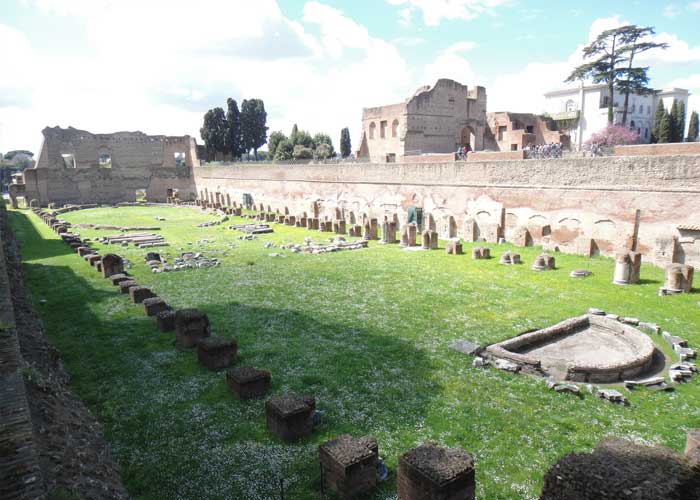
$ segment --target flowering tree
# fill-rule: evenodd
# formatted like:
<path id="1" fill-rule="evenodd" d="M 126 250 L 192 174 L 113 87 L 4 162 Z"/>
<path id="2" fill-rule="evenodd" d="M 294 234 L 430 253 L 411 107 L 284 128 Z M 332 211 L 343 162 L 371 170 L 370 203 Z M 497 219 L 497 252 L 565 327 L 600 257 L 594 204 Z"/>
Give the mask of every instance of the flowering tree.
<path id="1" fill-rule="evenodd" d="M 620 125 L 608 125 L 602 130 L 593 134 L 585 143 L 588 146 L 595 144 L 602 146 L 629 145 L 637 142 L 639 135 L 636 131 Z"/>

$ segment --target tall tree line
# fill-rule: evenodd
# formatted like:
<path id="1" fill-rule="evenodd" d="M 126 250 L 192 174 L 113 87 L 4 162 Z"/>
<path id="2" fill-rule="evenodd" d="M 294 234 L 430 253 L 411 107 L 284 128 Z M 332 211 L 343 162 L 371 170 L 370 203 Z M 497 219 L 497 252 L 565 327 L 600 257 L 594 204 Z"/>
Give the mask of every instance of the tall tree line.
<path id="1" fill-rule="evenodd" d="M 670 110 L 666 110 L 662 99 L 660 99 L 656 109 L 654 126 L 653 126 L 651 142 L 656 143 L 664 143 L 683 142 L 685 129 L 685 117 L 686 115 L 684 102 L 677 99 L 674 99 Z M 688 131 L 687 140 L 692 141 L 697 140 L 697 112 L 693 112 L 691 115 L 690 125 Z M 693 122 L 695 122 L 695 129 L 693 132 Z"/>
<path id="2" fill-rule="evenodd" d="M 634 66 L 634 60 L 636 55 L 652 49 L 666 49 L 668 44 L 651 42 L 648 38 L 655 33 L 653 27 L 640 27 L 636 25 L 626 25 L 620 27 L 604 31 L 592 42 L 583 49 L 583 57 L 589 61 L 575 68 L 565 81 L 570 82 L 580 80 L 591 79 L 594 83 L 606 85 L 609 93 L 608 110 L 608 124 L 614 124 L 614 96 L 616 91 L 624 96 L 622 124 L 626 124 L 628 111 L 629 95 L 634 94 L 644 95 L 654 92 L 649 86 L 648 67 Z"/>
<path id="3" fill-rule="evenodd" d="M 224 157 L 230 156 L 233 160 L 240 159 L 243 154 L 248 154 L 252 149 L 257 160 L 257 150 L 267 142 L 267 114 L 265 110 L 264 103 L 261 99 L 244 99 L 239 110 L 236 100 L 232 98 L 227 98 L 227 111 L 220 107 L 216 107 L 207 111 L 204 116 L 203 125 L 200 129 L 200 135 L 206 146 L 207 154 L 210 159 L 215 159 L 218 153 Z"/>

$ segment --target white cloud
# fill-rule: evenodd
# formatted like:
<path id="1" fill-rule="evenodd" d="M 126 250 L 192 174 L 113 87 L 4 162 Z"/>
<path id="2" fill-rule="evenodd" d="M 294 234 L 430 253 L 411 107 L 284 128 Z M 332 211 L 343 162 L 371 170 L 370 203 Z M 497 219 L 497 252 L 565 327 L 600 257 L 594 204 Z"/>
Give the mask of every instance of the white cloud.
<path id="1" fill-rule="evenodd" d="M 680 9 L 674 4 L 670 4 L 665 6 L 662 12 L 663 17 L 672 18 L 670 19 L 677 17 L 680 13 Z"/>
<path id="2" fill-rule="evenodd" d="M 470 86 L 476 84 L 477 76 L 471 64 L 462 54 L 471 50 L 477 46 L 476 42 L 462 41 L 449 46 L 430 63 L 425 68 L 423 75 L 423 83 L 433 85 L 439 78 L 448 78 Z"/>
<path id="3" fill-rule="evenodd" d="M 417 10 L 421 11 L 425 25 L 430 26 L 436 26 L 440 24 L 442 20 L 471 20 L 476 18 L 480 15 L 488 12 L 492 12 L 497 7 L 509 2 L 511 0 L 386 0 L 389 4 L 396 5 L 407 5 L 399 14 L 404 18 L 406 9 L 410 9 L 411 12 Z"/>
<path id="4" fill-rule="evenodd" d="M 691 2 L 687 5 L 687 9 L 691 11 L 692 12 L 696 12 L 700 11 L 700 1 L 693 1 L 695 2 Z"/>

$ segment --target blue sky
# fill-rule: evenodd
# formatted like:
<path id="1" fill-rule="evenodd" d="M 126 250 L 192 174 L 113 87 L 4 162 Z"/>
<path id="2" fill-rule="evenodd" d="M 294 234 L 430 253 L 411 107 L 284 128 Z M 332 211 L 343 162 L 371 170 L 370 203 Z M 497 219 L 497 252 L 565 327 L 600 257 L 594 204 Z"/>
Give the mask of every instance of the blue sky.
<path id="1" fill-rule="evenodd" d="M 355 144 L 359 137 L 361 108 L 401 101 L 421 85 L 434 83 L 438 77 L 449 77 L 468 85 L 485 85 L 490 110 L 542 112 L 542 93 L 557 87 L 580 58 L 579 49 L 600 31 L 626 22 L 655 26 L 658 40 L 670 43 L 670 50 L 646 55 L 654 87 L 675 85 L 692 91 L 690 106 L 700 110 L 700 0 L 602 2 L 556 2 L 513 0 L 254 0 L 4 0 L 0 6 L 0 50 L 6 75 L 0 81 L 0 151 L 23 148 L 38 149 L 43 126 L 72 126 L 98 132 L 129 130 L 197 137 L 203 113 L 212 106 L 223 106 L 227 97 L 264 99 L 271 129 L 289 130 L 294 122 L 313 132 L 326 131 L 336 140 L 342 127 L 350 126 Z"/>

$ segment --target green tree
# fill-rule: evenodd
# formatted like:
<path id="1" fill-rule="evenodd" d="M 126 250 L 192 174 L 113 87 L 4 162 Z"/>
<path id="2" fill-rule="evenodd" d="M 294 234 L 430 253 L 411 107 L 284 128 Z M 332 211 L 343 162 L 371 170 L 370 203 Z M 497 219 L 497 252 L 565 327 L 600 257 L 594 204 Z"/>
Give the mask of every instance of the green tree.
<path id="1" fill-rule="evenodd" d="M 292 130 L 289 137 L 289 140 L 292 145 L 294 145 L 298 144 L 298 138 L 299 130 L 297 124 L 295 123 L 292 128 Z"/>
<path id="2" fill-rule="evenodd" d="M 641 27 L 634 25 L 629 25 L 620 28 L 621 40 L 624 45 L 620 49 L 620 53 L 625 55 L 627 59 L 627 67 L 624 73 L 624 78 L 617 81 L 615 89 L 624 95 L 624 99 L 622 123 L 623 125 L 627 123 L 627 119 L 629 100 L 629 95 L 632 93 L 640 95 L 648 95 L 654 91 L 648 87 L 648 67 L 634 67 L 633 63 L 635 55 L 657 48 L 664 49 L 668 48 L 668 44 L 645 41 L 645 38 L 655 33 L 654 27 Z"/>
<path id="3" fill-rule="evenodd" d="M 227 125 L 226 116 L 222 108 L 217 107 L 207 111 L 204 117 L 204 121 L 203 125 L 200 129 L 200 135 L 206 146 L 208 155 L 210 160 L 215 160 L 217 152 L 226 153 L 226 145 Z"/>
<path id="4" fill-rule="evenodd" d="M 294 146 L 289 139 L 282 139 L 277 145 L 275 149 L 275 154 L 273 158 L 276 161 L 281 161 L 288 160 L 292 159 L 293 149 L 294 151 Z"/>
<path id="5" fill-rule="evenodd" d="M 274 158 L 276 150 L 278 146 L 282 141 L 288 140 L 284 133 L 280 131 L 276 131 L 271 133 L 268 139 L 268 151 L 270 158 Z"/>
<path id="6" fill-rule="evenodd" d="M 652 129 L 651 143 L 655 143 L 659 142 L 659 127 L 663 118 L 666 114 L 665 106 L 662 99 L 659 99 L 655 112 L 654 123 Z"/>
<path id="7" fill-rule="evenodd" d="M 253 149 L 255 158 L 257 159 L 257 150 L 267 142 L 267 133 L 268 127 L 266 126 L 267 114 L 265 110 L 263 101 L 259 99 L 254 99 L 246 100 L 244 99 L 241 106 L 241 130 L 243 150 L 247 152 Z"/>
<path id="8" fill-rule="evenodd" d="M 315 158 L 323 160 L 330 158 L 334 155 L 334 150 L 332 145 L 324 142 L 317 145 L 314 151 Z"/>
<path id="9" fill-rule="evenodd" d="M 227 105 L 228 109 L 226 115 L 227 126 L 226 143 L 226 151 L 230 153 L 233 159 L 239 159 L 243 152 L 243 148 L 241 144 L 241 125 L 240 114 L 237 103 L 233 98 L 227 98 Z"/>
<path id="10" fill-rule="evenodd" d="M 293 140 L 290 138 L 291 141 L 294 146 L 300 145 L 307 148 L 314 149 L 315 145 L 312 136 L 307 131 L 303 130 L 298 130 L 298 131 Z"/>
<path id="11" fill-rule="evenodd" d="M 613 107 L 615 87 L 625 73 L 625 69 L 620 67 L 620 63 L 627 61 L 621 52 L 624 42 L 624 33 L 630 27 L 628 26 L 603 31 L 596 39 L 583 49 L 583 58 L 593 60 L 576 67 L 565 81 L 570 82 L 591 78 L 597 84 L 603 83 L 607 86 L 609 94 L 608 109 L 608 123 L 612 124 L 614 120 Z"/>
<path id="12" fill-rule="evenodd" d="M 657 137 L 657 143 L 667 143 L 672 142 L 673 137 L 672 122 L 670 114 L 664 113 L 660 120 L 658 124 Z"/>
<path id="13" fill-rule="evenodd" d="M 346 158 L 351 155 L 351 142 L 349 129 L 346 127 L 341 130 L 340 147 L 341 157 Z"/>
<path id="14" fill-rule="evenodd" d="M 673 133 L 673 142 L 683 142 L 685 127 L 685 106 L 683 101 L 677 100 L 674 99 L 674 102 L 671 113 L 671 117 Z"/>
<path id="15" fill-rule="evenodd" d="M 687 139 L 688 142 L 694 142 L 698 140 L 700 126 L 699 119 L 697 111 L 693 111 L 691 114 L 689 123 Z"/>
<path id="16" fill-rule="evenodd" d="M 313 159 L 313 150 L 309 147 L 305 146 L 301 144 L 298 144 L 293 147 L 293 151 L 292 155 L 295 160 L 308 159 Z"/>
<path id="17" fill-rule="evenodd" d="M 670 109 L 668 113 L 669 117 L 670 135 L 668 142 L 678 142 L 678 134 L 676 118 L 678 114 L 678 100 L 674 98 Z"/>
<path id="18" fill-rule="evenodd" d="M 328 134 L 322 133 L 316 133 L 313 137 L 314 150 L 318 150 L 319 146 L 324 145 L 324 144 L 328 146 L 328 150 L 325 158 L 328 158 L 334 155 L 335 153 L 331 138 Z M 318 152 L 316 156 L 319 156 Z"/>

